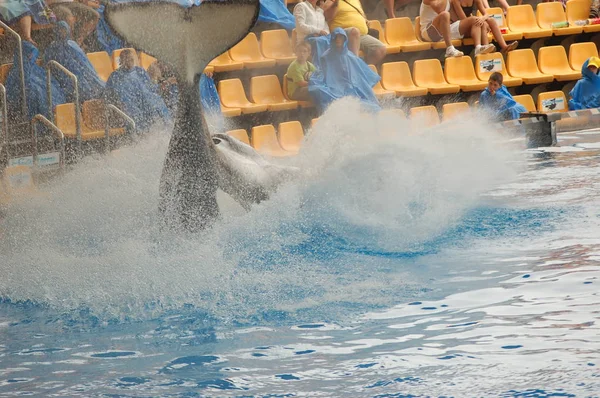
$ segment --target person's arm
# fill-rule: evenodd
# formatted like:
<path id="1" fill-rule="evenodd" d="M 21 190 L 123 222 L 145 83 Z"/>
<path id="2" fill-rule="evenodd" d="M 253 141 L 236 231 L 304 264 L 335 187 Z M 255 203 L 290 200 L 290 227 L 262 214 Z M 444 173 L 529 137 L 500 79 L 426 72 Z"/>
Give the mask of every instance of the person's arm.
<path id="1" fill-rule="evenodd" d="M 294 8 L 293 12 L 295 19 L 296 25 L 296 29 L 301 32 L 305 35 L 319 34 L 322 29 L 315 27 L 311 26 L 306 23 L 306 9 L 302 3 L 298 3 Z"/>
<path id="2" fill-rule="evenodd" d="M 338 10 L 339 1 L 342 1 L 340 0 L 333 0 L 331 4 L 327 9 L 328 10 L 324 10 L 324 15 L 327 22 L 329 22 L 333 20 Z"/>
<path id="3" fill-rule="evenodd" d="M 446 3 L 446 1 L 450 1 L 448 0 L 423 0 L 423 4 L 430 6 L 435 12 L 439 14 L 445 11 Z"/>
<path id="4" fill-rule="evenodd" d="M 456 14 L 459 20 L 463 20 L 467 18 L 462 8 L 459 0 L 447 0 L 451 2 L 451 6 L 452 8 Z"/>
<path id="5" fill-rule="evenodd" d="M 487 0 L 474 0 L 476 6 L 478 10 L 483 16 L 487 15 L 487 9 L 489 9 L 490 8 L 488 3 Z"/>

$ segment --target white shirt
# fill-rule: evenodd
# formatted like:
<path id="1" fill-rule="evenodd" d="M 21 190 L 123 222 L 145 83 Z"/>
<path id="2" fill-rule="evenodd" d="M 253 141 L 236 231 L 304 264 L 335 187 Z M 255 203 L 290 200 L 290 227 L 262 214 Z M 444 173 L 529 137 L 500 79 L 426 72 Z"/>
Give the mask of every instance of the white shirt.
<path id="1" fill-rule="evenodd" d="M 302 42 L 307 35 L 318 34 L 323 30 L 329 33 L 329 28 L 325 18 L 323 10 L 318 5 L 315 9 L 308 1 L 304 1 L 297 4 L 294 8 L 293 12 L 295 19 L 296 25 L 297 43 L 295 44 Z"/>
<path id="2" fill-rule="evenodd" d="M 420 10 L 420 20 L 421 32 L 427 30 L 431 25 L 433 21 L 438 15 L 438 14 L 431 6 L 421 3 Z M 446 0 L 446 7 L 445 11 L 450 11 L 450 0 Z"/>

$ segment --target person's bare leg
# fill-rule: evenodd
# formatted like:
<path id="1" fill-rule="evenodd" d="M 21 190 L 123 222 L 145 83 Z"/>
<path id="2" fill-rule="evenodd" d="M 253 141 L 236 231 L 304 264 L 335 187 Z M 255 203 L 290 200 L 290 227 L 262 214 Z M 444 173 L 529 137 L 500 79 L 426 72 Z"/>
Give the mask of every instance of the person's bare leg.
<path id="1" fill-rule="evenodd" d="M 32 19 L 30 15 L 26 15 L 19 19 L 17 23 L 18 24 L 18 28 L 17 29 L 22 39 L 34 43 L 31 37 L 31 27 Z"/>
<path id="2" fill-rule="evenodd" d="M 452 45 L 450 35 L 450 12 L 444 11 L 437 16 L 432 22 L 432 24 L 438 31 L 442 36 L 446 45 L 446 47 L 450 47 Z"/>
<path id="3" fill-rule="evenodd" d="M 507 12 L 509 7 L 510 7 L 507 1 L 505 0 L 497 0 L 500 6 L 503 10 L 506 15 Z M 519 5 L 521 0 L 517 0 L 517 4 Z"/>
<path id="4" fill-rule="evenodd" d="M 385 58 L 386 54 L 386 49 L 385 47 L 381 47 L 376 49 L 369 51 L 365 58 L 366 63 L 369 64 L 377 65 L 378 64 Z"/>
<path id="5" fill-rule="evenodd" d="M 482 27 L 475 24 L 477 19 L 474 17 L 469 17 L 460 21 L 459 26 L 459 30 L 460 34 L 466 37 L 470 36 L 473 40 L 476 47 L 481 45 L 481 35 Z"/>
<path id="6" fill-rule="evenodd" d="M 496 20 L 493 18 L 489 18 L 486 22 L 490 28 L 491 31 L 494 38 L 500 47 L 502 49 L 506 48 L 507 44 L 504 38 L 503 37 L 499 27 L 497 24 Z"/>
<path id="7" fill-rule="evenodd" d="M 384 2 L 386 13 L 387 11 L 387 17 L 390 18 L 396 18 L 395 13 L 395 0 L 385 0 Z"/>
<path id="8" fill-rule="evenodd" d="M 360 43 L 360 33 L 358 29 L 354 28 L 353 27 L 350 31 L 348 41 L 348 49 L 357 56 L 359 55 Z"/>

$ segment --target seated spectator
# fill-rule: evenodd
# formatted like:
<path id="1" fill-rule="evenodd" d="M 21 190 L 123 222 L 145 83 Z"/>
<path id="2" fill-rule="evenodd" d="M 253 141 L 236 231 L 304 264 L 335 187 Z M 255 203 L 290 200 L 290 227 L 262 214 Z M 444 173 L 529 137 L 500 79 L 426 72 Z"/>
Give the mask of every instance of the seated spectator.
<path id="1" fill-rule="evenodd" d="M 178 94 L 178 89 L 177 80 L 171 67 L 160 61 L 156 61 L 148 67 L 147 72 L 152 82 L 158 86 L 159 92 L 168 108 L 171 115 L 174 116 L 177 110 Z"/>
<path id="2" fill-rule="evenodd" d="M 365 61 L 369 64 L 377 64 L 381 62 L 386 54 L 386 46 L 376 38 L 369 35 L 369 31 L 367 23 L 367 19 L 361 5 L 360 0 L 334 0 L 333 4 L 324 11 L 326 19 L 332 32 L 336 28 L 341 28 L 345 30 L 350 39 L 347 43 L 351 52 L 358 56 L 360 49 L 365 55 Z"/>
<path id="3" fill-rule="evenodd" d="M 297 41 L 294 45 L 295 46 L 304 41 L 306 37 L 323 36 L 329 35 L 330 31 L 324 15 L 324 9 L 329 7 L 333 4 L 333 0 L 326 0 L 325 2 L 321 2 L 321 0 L 305 0 L 296 4 L 293 11 L 293 14 L 295 18 L 296 27 Z"/>
<path id="4" fill-rule="evenodd" d="M 359 58 L 348 50 L 348 38 L 345 30 L 341 28 L 335 28 L 331 35 L 330 49 L 325 52 L 320 61 L 321 68 L 312 74 L 309 81 L 309 93 L 320 109 L 324 110 L 331 102 L 346 96 L 352 96 L 360 99 L 362 103 L 373 110 L 379 110 L 380 107 L 372 88 L 381 78 L 374 72 Z"/>
<path id="5" fill-rule="evenodd" d="M 49 10 L 43 0 L 2 0 L 0 3 L 0 20 L 16 30 L 22 40 L 30 42 L 37 45 L 31 38 L 31 26 L 33 21 L 39 24 L 49 24 L 55 22 L 55 17 L 51 10 Z"/>
<path id="6" fill-rule="evenodd" d="M 525 107 L 514 100 L 512 96 L 503 84 L 503 76 L 500 72 L 495 72 L 490 75 L 488 82 L 488 87 L 481 93 L 479 103 L 481 107 L 492 113 L 497 121 L 501 121 L 517 119 L 519 118 L 521 113 L 526 113 L 527 111 Z"/>
<path id="7" fill-rule="evenodd" d="M 100 6 L 99 2 L 95 0 L 47 0 L 49 6 L 56 14 L 58 19 L 68 23 L 74 38 L 79 46 L 83 46 L 85 39 L 95 30 L 101 15 L 97 10 Z"/>
<path id="8" fill-rule="evenodd" d="M 288 97 L 294 100 L 309 101 L 311 100 L 308 90 L 308 81 L 311 75 L 316 69 L 314 65 L 308 61 L 310 54 L 310 45 L 305 42 L 301 42 L 296 47 L 296 51 L 297 59 L 290 64 L 287 71 L 287 75 L 288 83 L 287 87 L 288 91 Z"/>
<path id="9" fill-rule="evenodd" d="M 59 63 L 70 71 L 75 74 L 78 80 L 79 98 L 82 102 L 92 99 L 101 98 L 105 85 L 98 75 L 94 67 L 78 44 L 70 39 L 70 29 L 66 22 L 60 20 L 55 29 L 55 36 L 54 40 L 45 51 L 45 63 L 53 60 Z M 53 70 L 53 74 L 62 87 L 66 94 L 75 92 L 71 80 L 59 71 Z"/>
<path id="10" fill-rule="evenodd" d="M 22 42 L 23 56 L 24 78 L 28 113 L 26 116 L 27 120 L 22 120 L 22 91 L 20 71 L 18 66 L 19 54 L 18 47 L 15 51 L 13 65 L 6 79 L 5 85 L 7 96 L 9 119 L 27 121 L 37 114 L 41 114 L 50 119 L 52 111 L 49 107 L 47 92 L 47 75 L 45 70 L 36 63 L 39 55 L 39 50 L 29 41 Z M 52 96 L 53 106 L 66 103 L 62 90 L 56 81 L 52 78 Z"/>
<path id="11" fill-rule="evenodd" d="M 420 26 L 421 34 L 424 40 L 432 42 L 436 42 L 444 39 L 446 46 L 446 57 L 455 57 L 464 56 L 463 52 L 458 50 L 452 45 L 451 40 L 456 39 L 461 39 L 466 35 L 472 37 L 475 45 L 475 55 L 492 52 L 496 49 L 492 44 L 481 44 L 487 42 L 487 30 L 484 26 L 483 21 L 474 17 L 468 18 L 451 23 L 450 8 L 451 10 L 451 0 L 423 0 L 420 9 Z"/>
<path id="12" fill-rule="evenodd" d="M 487 0 L 451 0 L 452 7 L 451 10 L 451 20 L 453 24 L 459 21 L 470 19 L 474 19 L 476 24 L 481 24 L 486 29 L 483 29 L 482 44 L 485 45 L 489 44 L 487 34 L 488 30 L 492 32 L 494 38 L 500 47 L 502 53 L 506 53 L 515 49 L 518 47 L 518 42 L 514 41 L 509 44 L 507 44 L 503 37 L 499 27 L 495 19 L 491 17 L 491 15 L 486 14 L 486 10 L 489 6 L 486 8 Z M 473 16 L 474 6 L 476 6 L 483 16 L 479 17 Z"/>
<path id="13" fill-rule="evenodd" d="M 169 124 L 171 120 L 166 104 L 159 94 L 157 85 L 153 84 L 148 75 L 144 69 L 135 65 L 135 51 L 128 49 L 121 52 L 120 59 L 120 68 L 113 72 L 110 76 L 106 84 L 105 93 L 105 97 L 108 102 L 115 105 L 129 116 L 135 121 L 138 132 L 143 132 L 147 131 L 156 123 L 160 123 Z"/>
<path id="14" fill-rule="evenodd" d="M 585 61 L 582 67 L 582 77 L 576 84 L 569 94 L 571 98 L 569 101 L 569 110 L 576 110 L 594 108 L 600 107 L 600 76 L 597 75 L 600 67 L 600 58 L 596 57 L 592 57 Z"/>

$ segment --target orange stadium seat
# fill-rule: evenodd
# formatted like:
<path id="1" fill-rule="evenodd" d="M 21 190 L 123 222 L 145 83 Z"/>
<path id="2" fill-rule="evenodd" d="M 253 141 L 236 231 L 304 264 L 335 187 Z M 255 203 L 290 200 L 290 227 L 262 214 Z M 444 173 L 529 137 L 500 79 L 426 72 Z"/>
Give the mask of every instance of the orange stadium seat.
<path id="1" fill-rule="evenodd" d="M 503 76 L 503 84 L 508 87 L 520 86 L 524 81 L 520 78 L 512 77 L 507 72 L 503 57 L 500 53 L 496 52 L 494 53 L 477 55 L 475 58 L 475 72 L 478 78 L 483 81 L 488 81 L 490 75 L 494 72 L 500 72 Z"/>
<path id="2" fill-rule="evenodd" d="M 228 132 L 226 134 L 232 137 L 249 145 L 250 145 L 250 143 L 248 135 L 246 130 L 244 129 L 237 129 L 235 130 L 226 131 Z"/>
<path id="3" fill-rule="evenodd" d="M 56 105 L 55 110 L 55 123 L 58 128 L 62 131 L 66 138 L 76 138 L 76 129 L 75 112 L 75 108 L 74 103 L 67 103 L 63 104 Z"/>
<path id="4" fill-rule="evenodd" d="M 538 95 L 537 104 L 537 109 L 541 112 L 549 113 L 550 112 L 568 112 L 568 106 L 565 95 L 562 91 L 552 91 L 548 92 L 543 92 Z"/>
<path id="5" fill-rule="evenodd" d="M 576 43 L 572 44 L 569 48 L 569 64 L 571 68 L 575 70 L 580 71 L 584 62 L 591 57 L 594 56 L 598 57 L 598 51 L 596 45 L 592 42 L 583 42 L 581 43 Z"/>
<path id="6" fill-rule="evenodd" d="M 586 20 L 589 18 L 590 10 L 590 0 L 569 0 L 566 4 L 566 18 L 570 25 L 575 25 L 575 22 L 579 20 Z M 582 27 L 584 33 L 600 32 L 600 23 L 595 25 L 586 25 Z"/>
<path id="7" fill-rule="evenodd" d="M 499 7 L 491 7 L 485 10 L 487 15 L 491 15 L 490 16 L 495 19 L 499 27 L 504 28 L 508 31 L 501 36 L 507 41 L 520 40 L 523 38 L 523 34 L 519 32 L 513 32 L 508 28 L 503 10 Z M 482 15 L 478 10 L 478 16 Z"/>
<path id="8" fill-rule="evenodd" d="M 461 114 L 468 113 L 470 109 L 468 103 L 464 102 L 457 102 L 455 103 L 448 103 L 443 105 L 442 109 L 443 117 L 443 121 L 446 121 L 456 117 Z"/>
<path id="9" fill-rule="evenodd" d="M 272 30 L 263 31 L 261 34 L 260 46 L 262 54 L 269 59 L 274 59 L 278 65 L 287 65 L 296 59 L 292 47 L 290 39 L 286 30 L 282 29 Z"/>
<path id="10" fill-rule="evenodd" d="M 82 130 L 82 137 L 86 137 L 85 140 L 105 138 L 105 106 L 103 100 L 88 100 L 83 103 L 82 108 L 82 119 L 83 123 Z M 125 129 L 121 127 L 111 127 L 109 131 L 109 136 L 122 135 L 125 133 Z M 110 119 L 112 124 L 114 119 Z"/>
<path id="11" fill-rule="evenodd" d="M 552 23 L 562 22 L 566 22 L 567 18 L 564 11 L 563 6 L 561 2 L 542 2 L 537 4 L 536 12 L 537 22 L 541 29 L 551 29 L 554 35 L 558 36 L 578 34 L 582 33 L 583 28 L 579 26 L 570 26 L 562 28 L 552 28 Z"/>
<path id="12" fill-rule="evenodd" d="M 232 108 L 223 106 L 222 102 L 221 104 L 221 112 L 224 117 L 235 117 L 239 116 L 243 113 L 242 112 L 241 108 L 233 107 Z"/>
<path id="13" fill-rule="evenodd" d="M 439 115 L 435 107 L 435 106 L 430 105 L 428 106 L 414 107 L 410 109 L 410 119 L 422 120 L 426 123 L 424 124 L 429 127 L 440 124 Z"/>
<path id="14" fill-rule="evenodd" d="M 140 66 L 145 69 L 147 70 L 150 65 L 151 65 L 158 60 L 157 59 L 143 52 L 140 52 L 139 54 Z"/>
<path id="15" fill-rule="evenodd" d="M 381 81 L 380 79 L 373 87 L 373 91 L 376 97 L 381 100 L 394 98 L 397 96 L 396 95 L 395 91 L 388 90 L 382 87 Z M 378 73 L 376 67 L 373 65 L 369 65 L 369 67 L 373 72 Z"/>
<path id="16" fill-rule="evenodd" d="M 555 79 L 553 75 L 541 73 L 538 68 L 534 53 L 531 49 L 522 49 L 509 52 L 507 56 L 507 68 L 510 75 L 522 78 L 525 84 L 538 84 L 551 82 Z"/>
<path id="17" fill-rule="evenodd" d="M 11 196 L 22 196 L 30 195 L 38 191 L 35 185 L 33 175 L 30 167 L 23 165 L 17 165 L 8 167 L 3 170 L 2 177 L 2 181 L 0 181 L 0 189 L 3 185 L 8 197 L 3 198 L 4 201 L 9 200 Z"/>
<path id="18" fill-rule="evenodd" d="M 295 109 L 298 107 L 298 101 L 287 100 L 283 95 L 279 81 L 276 75 L 266 75 L 264 76 L 255 76 L 251 78 L 250 87 L 251 97 L 255 104 L 267 105 L 269 111 L 281 111 Z"/>
<path id="19" fill-rule="evenodd" d="M 245 63 L 232 60 L 228 52 L 227 51 L 217 57 L 208 64 L 213 67 L 215 72 L 223 72 L 239 70 L 243 69 Z"/>
<path id="20" fill-rule="evenodd" d="M 416 17 L 415 20 L 414 29 L 415 35 L 419 41 L 426 43 L 429 43 L 433 49 L 445 49 L 446 47 L 445 43 L 443 40 L 436 42 L 427 42 L 422 38 L 420 28 L 420 17 Z M 451 41 L 451 44 L 456 47 L 460 46 L 462 45 L 462 41 L 458 39 L 456 39 Z"/>
<path id="21" fill-rule="evenodd" d="M 282 148 L 287 151 L 297 154 L 301 147 L 304 139 L 304 135 L 302 126 L 299 121 L 290 121 L 288 122 L 280 123 L 278 127 L 279 137 L 279 141 Z"/>
<path id="22" fill-rule="evenodd" d="M 100 52 L 88 53 L 87 57 L 94 67 L 99 76 L 102 80 L 106 82 L 110 75 L 114 71 L 111 59 L 107 52 L 102 51 Z"/>
<path id="23" fill-rule="evenodd" d="M 398 96 L 413 97 L 426 95 L 428 91 L 427 88 L 418 87 L 414 84 L 408 64 L 404 61 L 398 62 L 384 63 L 382 66 L 382 85 L 385 89 L 395 91 Z"/>
<path id="24" fill-rule="evenodd" d="M 8 64 L 6 64 L 0 65 L 0 84 L 5 84 L 7 78 L 10 71 L 12 67 L 12 63 Z"/>
<path id="25" fill-rule="evenodd" d="M 555 46 L 543 47 L 539 49 L 538 56 L 538 67 L 542 73 L 550 74 L 554 76 L 555 80 L 560 81 L 567 81 L 581 79 L 581 71 L 572 69 L 567 58 L 565 50 L 563 46 Z"/>
<path id="26" fill-rule="evenodd" d="M 528 112 L 537 112 L 537 109 L 535 104 L 531 95 L 527 94 L 523 94 L 525 95 L 517 95 L 513 97 L 514 100 L 522 105 L 526 108 Z"/>
<path id="27" fill-rule="evenodd" d="M 275 66 L 276 62 L 274 59 L 267 59 L 261 54 L 257 37 L 254 33 L 250 32 L 246 37 L 229 50 L 229 54 L 234 61 L 243 62 L 245 68 L 251 69 L 260 68 L 266 68 Z"/>
<path id="28" fill-rule="evenodd" d="M 388 42 L 383 28 L 379 20 L 371 20 L 367 22 L 370 29 L 376 29 L 379 33 L 379 39 L 382 43 L 386 45 L 386 53 L 389 54 L 399 53 L 401 50 L 401 46 L 398 44 L 392 44 Z"/>
<path id="29" fill-rule="evenodd" d="M 283 157 L 293 155 L 293 153 L 282 149 L 278 141 L 273 125 L 262 125 L 253 127 L 251 131 L 251 143 L 254 148 L 261 153 L 272 156 L 279 157 Z"/>
<path id="30" fill-rule="evenodd" d="M 461 57 L 456 57 L 446 58 L 445 63 L 444 72 L 446 80 L 451 84 L 459 85 L 461 90 L 465 92 L 474 91 L 481 91 L 488 85 L 487 81 L 482 81 L 478 79 L 475 73 L 471 58 L 467 56 L 463 56 Z"/>
<path id="31" fill-rule="evenodd" d="M 282 89 L 283 95 L 286 100 L 291 100 L 288 95 L 288 81 L 287 74 L 284 74 L 283 79 L 282 85 Z M 313 107 L 314 105 L 315 104 L 310 101 L 297 101 L 300 107 L 303 108 Z"/>
<path id="32" fill-rule="evenodd" d="M 423 51 L 431 48 L 431 43 L 426 43 L 418 40 L 412 23 L 410 19 L 406 17 L 401 18 L 386 19 L 385 23 L 385 38 L 390 45 L 395 45 L 400 46 L 400 51 L 405 52 Z"/>
<path id="33" fill-rule="evenodd" d="M 548 28 L 540 28 L 537 23 L 535 14 L 531 5 L 527 4 L 525 5 L 512 6 L 508 8 L 507 17 L 507 24 L 509 29 L 513 32 L 522 33 L 524 38 L 528 39 L 533 38 L 549 37 L 552 36 L 552 29 Z"/>
<path id="34" fill-rule="evenodd" d="M 233 108 L 239 108 L 242 114 L 249 114 L 263 112 L 268 109 L 268 105 L 255 104 L 250 102 L 247 98 L 241 81 L 240 79 L 219 80 L 218 87 L 218 92 L 221 100 L 222 106 L 226 110 Z"/>
<path id="35" fill-rule="evenodd" d="M 113 51 L 112 56 L 112 65 L 114 70 L 118 69 L 120 65 L 120 63 L 119 58 L 121 53 L 125 50 L 132 50 L 136 55 L 134 59 L 135 59 L 135 65 L 137 66 L 141 65 L 139 63 L 139 59 L 137 55 L 137 51 L 136 53 L 134 48 L 124 48 L 122 49 L 118 49 Z"/>
<path id="36" fill-rule="evenodd" d="M 314 127 L 317 122 L 320 119 L 318 118 L 314 118 L 312 119 L 311 120 L 311 127 Z"/>
<path id="37" fill-rule="evenodd" d="M 452 94 L 460 92 L 460 86 L 448 83 L 445 78 L 442 69 L 440 61 L 437 59 L 426 59 L 424 60 L 418 60 L 414 62 L 413 69 L 413 75 L 416 86 L 428 89 L 428 92 L 434 95 L 441 94 Z"/>

